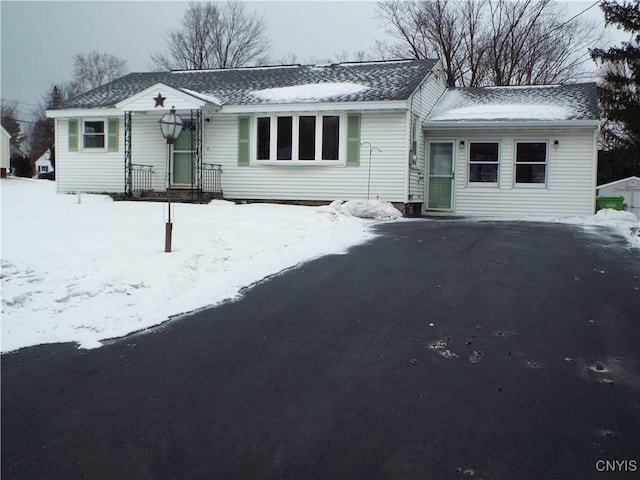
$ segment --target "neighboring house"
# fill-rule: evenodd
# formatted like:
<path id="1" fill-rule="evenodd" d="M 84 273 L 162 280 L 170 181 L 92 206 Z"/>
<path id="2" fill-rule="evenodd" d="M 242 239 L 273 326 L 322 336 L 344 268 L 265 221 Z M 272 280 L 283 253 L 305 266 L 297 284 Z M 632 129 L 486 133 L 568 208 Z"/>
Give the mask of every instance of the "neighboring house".
<path id="1" fill-rule="evenodd" d="M 10 145 L 11 135 L 4 129 L 6 128 L 0 126 L 0 177 L 2 178 L 6 177 L 10 170 Z"/>
<path id="2" fill-rule="evenodd" d="M 598 186 L 597 189 L 597 195 L 605 197 L 608 196 L 623 196 L 625 200 L 626 210 L 634 214 L 640 219 L 640 177 L 632 176 L 622 179 Z"/>
<path id="3" fill-rule="evenodd" d="M 51 162 L 51 150 L 47 150 L 35 161 L 35 165 L 36 175 L 48 173 L 52 173 L 54 170 L 53 166 Z"/>
<path id="4" fill-rule="evenodd" d="M 597 110 L 593 108 L 595 85 L 557 87 L 549 102 L 539 97 L 532 99 L 555 112 L 566 102 L 589 111 L 582 119 L 567 113 L 556 118 L 507 120 L 493 118 L 470 130 L 464 121 L 447 122 L 432 116 L 456 90 L 445 92 L 445 80 L 439 60 L 400 60 L 394 61 L 245 68 L 224 70 L 133 73 L 67 101 L 60 109 L 46 112 L 56 120 L 56 170 L 58 192 L 107 191 L 134 194 L 141 189 L 164 191 L 169 187 L 201 191 L 209 189 L 208 174 L 222 171 L 221 186 L 225 198 L 236 200 L 273 200 L 319 202 L 353 198 L 379 198 L 416 212 L 428 210 L 458 213 L 522 215 L 527 213 L 569 215 L 594 212 Z M 166 146 L 157 122 L 173 105 L 187 125 L 175 144 L 171 162 L 171 179 L 167 179 Z M 516 164 L 529 162 L 531 180 L 526 185 L 512 174 Z M 528 105 L 527 89 L 508 88 L 517 103 Z M 476 139 L 498 144 L 500 157 L 488 159 L 495 147 L 478 147 Z M 474 209 L 469 194 L 478 189 L 485 201 Z M 476 187 L 476 175 L 491 176 L 492 168 L 499 176 Z M 479 167 L 478 148 L 483 149 L 482 158 L 497 166 Z M 531 157 L 514 159 L 513 152 L 524 149 Z M 441 171 L 448 155 L 451 171 Z M 460 141 L 469 141 L 469 148 L 459 148 Z M 521 140 L 535 140 L 522 147 Z M 147 178 L 149 183 L 141 186 L 140 179 Z M 556 139 L 562 146 L 552 147 Z M 469 161 L 467 151 L 475 156 Z M 573 183 L 566 178 L 573 174 Z"/>

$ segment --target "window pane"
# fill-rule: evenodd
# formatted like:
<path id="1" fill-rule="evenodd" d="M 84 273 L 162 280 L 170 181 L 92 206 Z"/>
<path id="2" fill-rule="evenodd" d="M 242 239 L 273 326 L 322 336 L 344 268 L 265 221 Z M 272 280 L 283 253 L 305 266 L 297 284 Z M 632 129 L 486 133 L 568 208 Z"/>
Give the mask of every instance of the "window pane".
<path id="1" fill-rule="evenodd" d="M 497 182 L 498 174 L 498 165 L 494 163 L 490 164 L 474 163 L 476 164 L 470 164 L 469 179 L 470 182 Z"/>
<path id="2" fill-rule="evenodd" d="M 517 151 L 516 162 L 546 162 L 546 143 L 517 143 Z"/>
<path id="3" fill-rule="evenodd" d="M 545 183 L 545 179 L 546 165 L 542 164 L 534 164 L 530 165 L 524 164 L 517 164 L 516 167 L 516 183 Z"/>
<path id="4" fill-rule="evenodd" d="M 470 143 L 470 161 L 472 162 L 485 161 L 498 162 L 498 143 L 493 142 L 491 143 Z"/>
<path id="5" fill-rule="evenodd" d="M 292 160 L 292 117 L 277 117 L 277 160 Z"/>
<path id="6" fill-rule="evenodd" d="M 174 150 L 191 151 L 192 149 L 192 145 L 193 135 L 195 130 L 195 126 L 190 120 L 186 120 L 182 129 L 179 135 L 176 139 L 174 145 Z"/>
<path id="7" fill-rule="evenodd" d="M 323 116 L 322 147 L 322 160 L 338 160 L 339 146 L 339 116 Z"/>
<path id="8" fill-rule="evenodd" d="M 299 160 L 315 160 L 316 135 L 316 116 L 299 116 Z"/>
<path id="9" fill-rule="evenodd" d="M 85 134 L 94 134 L 99 133 L 104 134 L 104 121 L 86 121 L 84 124 Z"/>
<path id="10" fill-rule="evenodd" d="M 104 135 L 84 135 L 84 148 L 104 148 Z"/>
<path id="11" fill-rule="evenodd" d="M 259 117 L 257 120 L 257 160 L 270 160 L 270 117 Z"/>
<path id="12" fill-rule="evenodd" d="M 438 175 L 449 176 L 452 174 L 452 170 L 453 148 L 452 143 L 432 143 L 430 146 L 430 175 L 440 176 Z"/>

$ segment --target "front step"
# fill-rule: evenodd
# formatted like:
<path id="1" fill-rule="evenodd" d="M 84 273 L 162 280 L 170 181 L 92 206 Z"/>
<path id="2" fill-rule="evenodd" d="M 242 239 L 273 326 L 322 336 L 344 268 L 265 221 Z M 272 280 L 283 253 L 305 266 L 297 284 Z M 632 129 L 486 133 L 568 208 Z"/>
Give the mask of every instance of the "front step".
<path id="1" fill-rule="evenodd" d="M 169 193 L 171 202 L 182 203 L 207 203 L 215 199 L 223 199 L 223 193 L 203 192 L 199 190 L 185 189 L 171 189 L 168 191 L 148 191 L 140 192 L 138 196 L 134 195 L 133 194 L 129 200 L 158 202 L 167 202 L 169 199 Z"/>

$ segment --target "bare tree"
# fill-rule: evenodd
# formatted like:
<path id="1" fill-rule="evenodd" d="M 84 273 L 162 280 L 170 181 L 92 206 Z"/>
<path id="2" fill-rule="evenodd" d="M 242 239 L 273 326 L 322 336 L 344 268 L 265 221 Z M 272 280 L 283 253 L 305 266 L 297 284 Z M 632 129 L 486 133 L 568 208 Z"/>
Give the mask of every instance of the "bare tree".
<path id="1" fill-rule="evenodd" d="M 292 52 L 289 52 L 285 55 L 280 57 L 277 61 L 278 64 L 285 65 L 293 65 L 301 63 L 299 60 L 299 56 Z"/>
<path id="2" fill-rule="evenodd" d="M 437 57 L 441 59 L 446 73 L 448 86 L 477 86 L 487 84 L 510 85 L 562 83 L 578 76 L 588 59 L 587 47 L 598 40 L 597 30 L 590 24 L 575 17 L 567 20 L 552 0 L 524 0 L 518 1 L 490 0 L 438 0 L 405 2 L 401 0 L 392 0 L 378 4 L 378 13 L 389 25 L 388 31 L 396 40 L 390 45 L 378 44 L 379 49 L 386 49 L 396 56 L 409 56 L 415 58 Z"/>
<path id="3" fill-rule="evenodd" d="M 245 4 L 239 1 L 229 1 L 223 4 L 195 2 L 190 4 L 182 20 L 181 29 L 171 31 L 167 34 L 168 54 L 152 54 L 151 59 L 155 67 L 165 69 L 188 69 L 235 68 L 252 64 L 262 64 L 267 62 L 266 55 L 270 47 L 264 33 L 266 29 L 264 21 L 254 13 L 250 14 L 245 11 Z"/>
<path id="4" fill-rule="evenodd" d="M 77 54 L 74 58 L 74 67 L 72 85 L 72 89 L 77 92 L 80 92 L 95 88 L 119 77 L 126 73 L 126 61 L 110 54 L 94 51 L 87 54 Z"/>

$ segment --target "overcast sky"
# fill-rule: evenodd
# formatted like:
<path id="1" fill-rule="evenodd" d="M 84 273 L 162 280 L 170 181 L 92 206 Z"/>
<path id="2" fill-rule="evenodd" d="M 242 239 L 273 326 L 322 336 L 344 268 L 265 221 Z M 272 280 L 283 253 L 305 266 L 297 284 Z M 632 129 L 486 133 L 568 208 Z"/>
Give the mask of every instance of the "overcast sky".
<path id="1" fill-rule="evenodd" d="M 51 1 L 13 1 L 1 0 L 0 5 L 1 27 L 1 80 L 0 87 L 2 98 L 18 102 L 18 108 L 22 118 L 28 118 L 31 110 L 47 93 L 54 82 L 67 81 L 71 76 L 74 54 L 95 51 L 106 52 L 126 60 L 129 71 L 148 71 L 152 68 L 149 53 L 162 50 L 165 45 L 165 32 L 178 26 L 187 7 L 188 2 L 162 1 L 93 1 L 73 2 Z M 271 42 L 271 58 L 276 61 L 289 53 L 297 54 L 299 61 L 314 58 L 334 58 L 337 53 L 344 51 L 370 50 L 376 39 L 384 39 L 384 27 L 375 15 L 375 1 L 290 1 L 284 2 L 258 1 L 246 2 L 247 10 L 256 12 L 263 17 L 268 27 L 267 36 Z M 593 1 L 574 1 L 564 2 L 569 15 L 574 15 L 592 5 Z M 597 21 L 604 27 L 601 10 L 596 5 L 583 15 Z M 612 28 L 611 39 L 619 42 L 620 33 Z"/>

